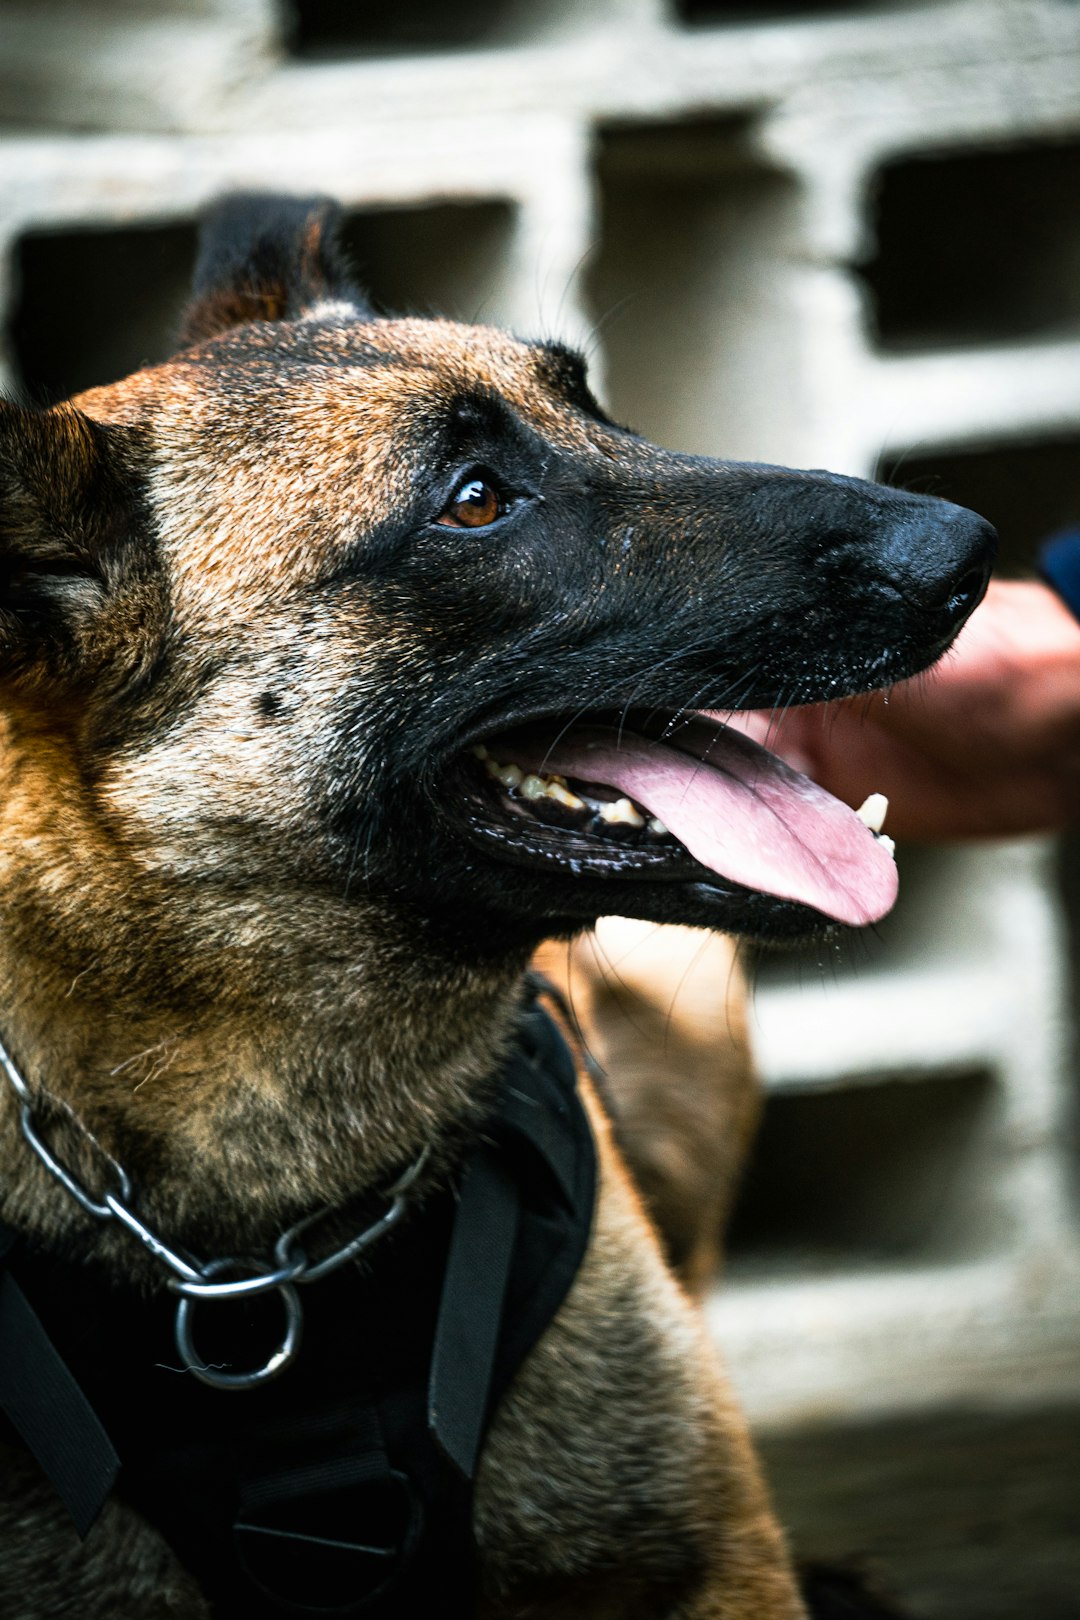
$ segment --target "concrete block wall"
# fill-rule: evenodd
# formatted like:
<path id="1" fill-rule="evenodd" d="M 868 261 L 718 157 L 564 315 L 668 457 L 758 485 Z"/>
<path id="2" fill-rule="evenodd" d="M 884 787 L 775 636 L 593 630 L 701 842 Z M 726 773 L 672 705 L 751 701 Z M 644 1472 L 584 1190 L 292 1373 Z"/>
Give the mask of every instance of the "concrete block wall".
<path id="1" fill-rule="evenodd" d="M 1080 515 L 1080 6 L 1073 0 L 778 0 L 757 6 L 732 0 L 371 0 L 3 0 L 0 24 L 0 381 L 43 400 L 162 355 L 187 285 L 196 213 L 222 189 L 238 186 L 329 191 L 348 205 L 350 241 L 363 276 L 384 306 L 494 320 L 583 344 L 612 411 L 664 443 L 696 451 L 888 476 L 974 504 L 1000 525 L 1005 570 L 1022 573 L 1043 533 Z M 867 1435 L 922 1434 L 943 1410 L 1042 1424 L 1045 1481 L 1080 1391 L 1080 1276 L 1071 917 L 1059 846 L 1038 842 L 959 850 L 901 849 L 902 902 L 876 937 L 846 950 L 757 963 L 756 1037 L 770 1096 L 759 1154 L 737 1219 L 729 1277 L 709 1316 L 777 1468 L 780 1497 L 797 1523 L 821 1525 L 821 1490 L 799 1491 L 799 1467 L 838 1479 Z M 1080 1570 L 1048 1555 L 1054 1574 L 968 1583 L 915 1556 L 916 1531 L 898 1554 L 884 1531 L 876 1545 L 887 1569 L 933 1616 L 1073 1615 Z M 997 1429 L 954 1454 L 1000 1460 L 1009 1450 Z M 921 1488 L 917 1469 L 894 1481 L 893 1501 Z M 849 1501 L 829 1523 L 858 1525 Z"/>

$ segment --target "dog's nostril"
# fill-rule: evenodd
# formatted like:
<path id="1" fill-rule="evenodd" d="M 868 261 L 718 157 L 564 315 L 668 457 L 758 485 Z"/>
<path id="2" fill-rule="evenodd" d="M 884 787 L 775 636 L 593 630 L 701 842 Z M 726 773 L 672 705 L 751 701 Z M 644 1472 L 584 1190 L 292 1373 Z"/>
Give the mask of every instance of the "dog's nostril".
<path id="1" fill-rule="evenodd" d="M 988 570 L 980 567 L 975 567 L 968 570 L 956 584 L 942 595 L 940 602 L 933 605 L 943 607 L 952 613 L 971 610 L 981 598 L 986 588 L 988 577 Z"/>

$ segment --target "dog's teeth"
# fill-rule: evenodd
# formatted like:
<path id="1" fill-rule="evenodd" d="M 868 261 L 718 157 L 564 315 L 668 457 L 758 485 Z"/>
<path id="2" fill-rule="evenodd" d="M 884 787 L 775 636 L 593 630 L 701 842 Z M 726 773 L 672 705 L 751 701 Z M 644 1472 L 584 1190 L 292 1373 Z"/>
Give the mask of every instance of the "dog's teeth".
<path id="1" fill-rule="evenodd" d="M 567 808 L 576 810 L 584 808 L 583 800 L 574 794 L 558 779 L 551 779 L 545 787 L 545 796 L 554 800 Z"/>
<path id="2" fill-rule="evenodd" d="M 601 806 L 600 815 L 605 822 L 612 824 L 627 824 L 637 827 L 645 826 L 644 819 L 631 801 L 624 797 L 612 802 L 606 802 Z"/>
<path id="3" fill-rule="evenodd" d="M 877 843 L 886 850 L 889 854 L 895 858 L 895 841 L 887 835 L 881 834 L 877 834 Z"/>
<path id="4" fill-rule="evenodd" d="M 524 774 L 519 767 L 512 763 L 502 764 L 489 756 L 484 759 L 485 768 L 488 775 L 506 788 L 514 788 L 519 785 Z"/>
<path id="5" fill-rule="evenodd" d="M 488 751 L 485 746 L 481 744 L 477 744 L 472 746 L 471 753 L 479 760 L 484 761 L 489 758 Z"/>
<path id="6" fill-rule="evenodd" d="M 518 788 L 523 781 L 523 774 L 520 768 L 512 763 L 503 765 L 489 758 L 485 763 L 488 774 L 506 788 Z"/>
<path id="7" fill-rule="evenodd" d="M 648 830 L 656 834 L 663 835 L 667 835 L 670 831 L 662 822 L 659 818 L 654 816 L 647 822 Z"/>
<path id="8" fill-rule="evenodd" d="M 515 763 L 502 764 L 491 757 L 481 744 L 472 751 L 484 763 L 487 774 L 507 790 L 516 790 L 522 797 L 534 801 L 543 797 L 549 798 L 572 810 L 582 810 L 586 803 L 568 788 L 564 776 L 542 776 L 536 773 L 526 773 Z"/>
<path id="9" fill-rule="evenodd" d="M 867 797 L 863 804 L 857 809 L 856 814 L 873 833 L 881 833 L 888 807 L 888 799 L 884 794 L 874 793 Z"/>

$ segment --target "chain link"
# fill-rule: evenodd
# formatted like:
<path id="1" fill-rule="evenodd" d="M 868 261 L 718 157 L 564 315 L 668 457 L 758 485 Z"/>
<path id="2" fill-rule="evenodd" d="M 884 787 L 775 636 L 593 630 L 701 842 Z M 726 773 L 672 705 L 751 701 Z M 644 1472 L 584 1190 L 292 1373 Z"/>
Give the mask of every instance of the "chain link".
<path id="1" fill-rule="evenodd" d="M 300 1239 L 335 1212 L 328 1205 L 294 1223 L 275 1241 L 272 1261 L 245 1257 L 223 1257 L 205 1262 L 186 1257 L 169 1246 L 133 1211 L 134 1189 L 125 1168 L 102 1148 L 88 1128 L 69 1111 L 69 1122 L 104 1162 L 116 1186 L 97 1199 L 44 1141 L 30 1088 L 0 1040 L 0 1064 L 18 1101 L 21 1132 L 37 1158 L 86 1214 L 103 1223 L 116 1222 L 135 1237 L 150 1254 L 171 1272 L 167 1286 L 180 1297 L 177 1307 L 175 1339 L 187 1369 L 204 1382 L 220 1388 L 252 1388 L 279 1374 L 296 1359 L 302 1331 L 302 1306 L 295 1285 L 316 1282 L 351 1261 L 393 1227 L 405 1210 L 408 1192 L 428 1161 L 427 1147 L 383 1195 L 389 1202 L 382 1215 L 343 1245 L 318 1261 L 311 1261 Z M 200 1364 L 194 1351 L 190 1314 L 195 1302 L 249 1298 L 275 1291 L 280 1293 L 286 1316 L 285 1335 L 277 1348 L 262 1367 L 236 1373 Z M 216 1280 L 224 1270 L 242 1273 L 232 1280 Z"/>

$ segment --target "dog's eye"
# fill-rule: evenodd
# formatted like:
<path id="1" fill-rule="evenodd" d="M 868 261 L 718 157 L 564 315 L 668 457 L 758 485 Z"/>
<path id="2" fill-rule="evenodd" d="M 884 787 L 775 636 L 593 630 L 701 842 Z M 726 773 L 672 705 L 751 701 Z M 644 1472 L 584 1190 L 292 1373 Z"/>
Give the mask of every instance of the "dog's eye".
<path id="1" fill-rule="evenodd" d="M 506 511 L 506 505 L 500 494 L 486 479 L 477 476 L 468 479 L 460 485 L 449 504 L 437 519 L 438 524 L 454 527 L 477 528 L 491 524 Z"/>

